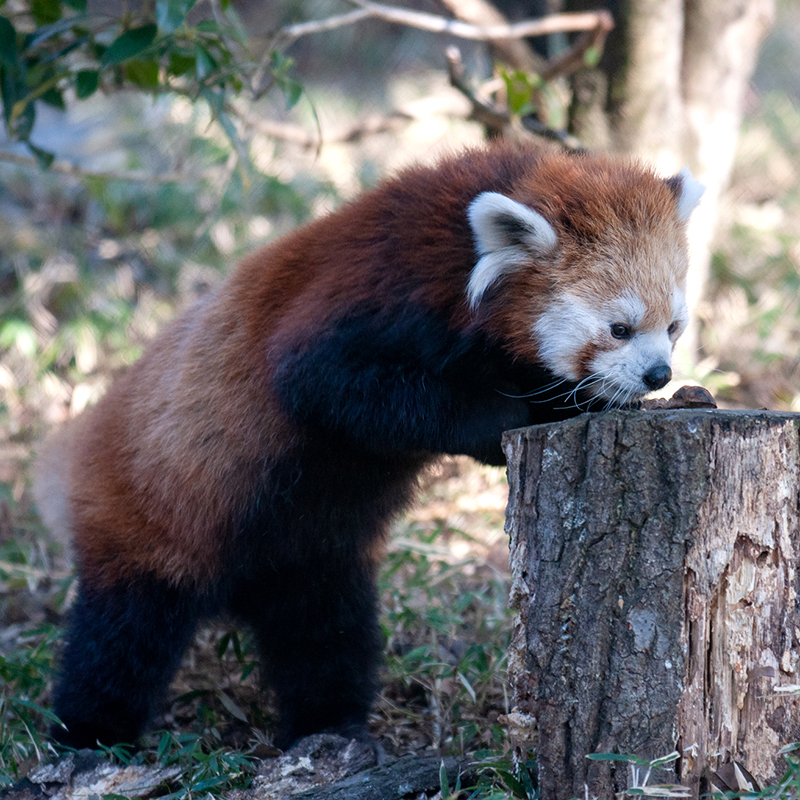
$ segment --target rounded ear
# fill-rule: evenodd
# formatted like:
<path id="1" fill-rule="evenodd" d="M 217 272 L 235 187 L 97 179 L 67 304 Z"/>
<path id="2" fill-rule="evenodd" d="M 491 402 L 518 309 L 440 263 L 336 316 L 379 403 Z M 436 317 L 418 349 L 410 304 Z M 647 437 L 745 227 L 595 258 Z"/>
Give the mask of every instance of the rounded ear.
<path id="1" fill-rule="evenodd" d="M 701 183 L 693 178 L 688 167 L 684 167 L 678 174 L 666 180 L 666 182 L 677 202 L 679 220 L 683 222 L 687 221 L 699 203 L 706 187 Z"/>
<path id="2" fill-rule="evenodd" d="M 557 244 L 556 234 L 552 226 L 542 215 L 523 204 L 496 192 L 484 192 L 474 199 L 468 209 L 468 217 L 475 241 L 476 249 L 480 259 L 471 272 L 467 293 L 470 305 L 475 306 L 488 288 L 506 273 L 514 270 L 529 262 L 531 256 L 546 255 L 553 251 Z"/>

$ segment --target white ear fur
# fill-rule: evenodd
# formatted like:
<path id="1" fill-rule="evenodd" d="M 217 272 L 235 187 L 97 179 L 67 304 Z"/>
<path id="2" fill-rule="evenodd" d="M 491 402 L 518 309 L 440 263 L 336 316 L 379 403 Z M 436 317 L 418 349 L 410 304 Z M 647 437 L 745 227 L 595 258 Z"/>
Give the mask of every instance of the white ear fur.
<path id="1" fill-rule="evenodd" d="M 675 177 L 669 180 L 679 185 L 680 189 L 680 193 L 677 197 L 678 213 L 679 219 L 683 222 L 687 221 L 699 203 L 701 198 L 707 187 L 692 177 L 688 167 L 684 167 Z"/>
<path id="2" fill-rule="evenodd" d="M 526 263 L 533 254 L 544 255 L 556 248 L 557 238 L 554 230 L 548 221 L 538 213 L 523 204 L 496 192 L 484 192 L 474 199 L 468 209 L 468 217 L 476 243 L 476 249 L 481 258 L 472 270 L 467 290 L 467 294 L 471 307 L 477 305 L 486 290 L 506 273 Z"/>

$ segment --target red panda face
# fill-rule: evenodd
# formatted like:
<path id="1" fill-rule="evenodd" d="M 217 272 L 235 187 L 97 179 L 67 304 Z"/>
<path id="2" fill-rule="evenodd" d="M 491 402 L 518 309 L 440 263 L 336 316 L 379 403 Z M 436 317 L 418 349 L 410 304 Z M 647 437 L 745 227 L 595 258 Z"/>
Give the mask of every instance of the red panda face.
<path id="1" fill-rule="evenodd" d="M 684 292 L 687 267 L 686 224 L 704 189 L 686 170 L 666 182 L 645 171 L 626 167 L 611 180 L 606 172 L 587 189 L 561 188 L 565 196 L 549 203 L 534 196 L 525 203 L 490 191 L 479 195 L 470 206 L 469 217 L 480 258 L 471 274 L 467 292 L 470 304 L 477 307 L 489 287 L 498 282 L 507 289 L 507 303 L 517 303 L 513 291 L 532 302 L 525 322 L 519 325 L 527 342 L 514 344 L 515 352 L 528 354 L 562 380 L 577 383 L 580 389 L 610 406 L 622 406 L 666 385 L 672 376 L 670 365 L 673 347 L 689 321 Z M 535 280 L 537 287 L 546 286 L 546 291 L 524 291 Z"/>
<path id="2" fill-rule="evenodd" d="M 662 388 L 671 378 L 671 356 L 676 341 L 686 327 L 688 315 L 682 286 L 665 284 L 662 297 L 670 302 L 661 304 L 669 313 L 649 314 L 646 302 L 632 288 L 605 302 L 565 293 L 552 301 L 532 327 L 541 360 L 556 375 L 577 383 L 592 396 L 606 400 L 609 405 L 618 406 L 637 400 L 646 393 Z"/>

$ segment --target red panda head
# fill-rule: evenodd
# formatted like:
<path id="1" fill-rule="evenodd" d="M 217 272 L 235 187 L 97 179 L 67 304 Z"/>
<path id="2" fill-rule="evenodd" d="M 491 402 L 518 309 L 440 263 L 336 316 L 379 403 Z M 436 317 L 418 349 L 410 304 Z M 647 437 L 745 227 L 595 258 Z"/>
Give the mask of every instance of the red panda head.
<path id="1" fill-rule="evenodd" d="M 488 288 L 499 284 L 505 301 L 513 351 L 547 367 L 558 378 L 579 384 L 586 393 L 611 405 L 623 405 L 665 385 L 671 378 L 671 353 L 688 320 L 685 293 L 687 265 L 686 224 L 704 189 L 686 169 L 666 181 L 645 169 L 606 158 L 565 156 L 546 159 L 507 195 L 485 191 L 472 201 L 468 213 L 479 259 L 471 273 L 467 293 L 472 308 L 479 306 Z"/>

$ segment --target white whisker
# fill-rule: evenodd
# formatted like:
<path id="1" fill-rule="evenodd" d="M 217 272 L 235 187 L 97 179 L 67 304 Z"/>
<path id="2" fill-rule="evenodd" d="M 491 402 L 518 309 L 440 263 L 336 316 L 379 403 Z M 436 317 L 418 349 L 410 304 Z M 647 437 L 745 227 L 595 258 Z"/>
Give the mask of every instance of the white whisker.
<path id="1" fill-rule="evenodd" d="M 585 401 L 578 400 L 578 393 L 591 387 L 605 380 L 604 376 L 598 373 L 592 373 L 577 383 L 569 392 L 562 396 L 567 405 L 556 407 L 557 410 L 566 410 L 572 408 L 581 409 L 583 405 L 588 406 L 594 398 L 590 397 Z"/>
<path id="2" fill-rule="evenodd" d="M 522 394 L 513 394 L 504 392 L 497 390 L 498 393 L 506 397 L 518 399 L 524 399 L 529 398 L 549 392 L 561 385 L 568 382 L 568 379 L 564 378 L 558 378 L 550 383 L 531 392 Z"/>

